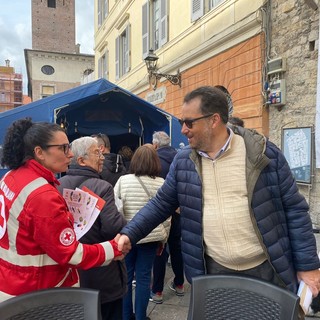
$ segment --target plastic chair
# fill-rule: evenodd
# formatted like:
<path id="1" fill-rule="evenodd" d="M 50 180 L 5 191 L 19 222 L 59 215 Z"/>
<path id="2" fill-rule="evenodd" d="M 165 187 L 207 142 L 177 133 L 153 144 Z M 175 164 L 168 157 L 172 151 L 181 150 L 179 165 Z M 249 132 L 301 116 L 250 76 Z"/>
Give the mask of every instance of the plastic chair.
<path id="1" fill-rule="evenodd" d="M 269 283 L 265 281 L 247 276 L 233 275 L 208 275 L 194 278 L 192 282 L 190 302 L 188 320 L 263 320 L 294 320 L 298 319 L 299 305 L 300 297 L 285 289 Z"/>
<path id="2" fill-rule="evenodd" d="M 12 298 L 0 303 L 0 315 L 1 320 L 83 320 L 101 320 L 101 309 L 99 291 L 95 290 L 79 288 L 53 288 L 28 293 Z"/>

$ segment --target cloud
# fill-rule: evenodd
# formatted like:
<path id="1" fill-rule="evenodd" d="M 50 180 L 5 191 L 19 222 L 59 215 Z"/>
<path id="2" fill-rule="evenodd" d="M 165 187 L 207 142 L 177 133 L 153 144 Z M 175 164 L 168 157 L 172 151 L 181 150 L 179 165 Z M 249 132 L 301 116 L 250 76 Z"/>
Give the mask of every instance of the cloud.
<path id="1" fill-rule="evenodd" d="M 1 0 L 1 13 L 7 12 L 0 16 L 0 37 L 1 41 L 0 52 L 0 64 L 1 66 L 5 65 L 5 60 L 10 59 L 10 66 L 14 67 L 16 72 L 23 74 L 23 80 L 24 94 L 26 94 L 27 79 L 24 53 L 24 49 L 32 49 L 31 22 L 31 0 Z M 94 20 L 93 16 L 94 8 L 94 0 L 75 0 L 76 22 L 76 43 L 80 43 L 80 53 L 93 54 L 94 32 Z"/>
<path id="2" fill-rule="evenodd" d="M 90 0 L 76 0 L 75 6 L 76 14 L 76 43 L 81 43 L 80 50 L 81 53 L 94 54 L 93 48 L 94 44 L 93 38 L 94 40 L 94 1 Z"/>

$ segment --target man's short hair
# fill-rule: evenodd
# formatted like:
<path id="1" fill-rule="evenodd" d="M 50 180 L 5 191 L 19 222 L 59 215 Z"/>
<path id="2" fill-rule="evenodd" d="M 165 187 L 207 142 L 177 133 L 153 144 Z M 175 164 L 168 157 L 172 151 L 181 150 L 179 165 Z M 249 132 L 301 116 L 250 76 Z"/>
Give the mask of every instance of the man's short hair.
<path id="1" fill-rule="evenodd" d="M 106 134 L 98 133 L 99 134 L 95 134 L 91 135 L 91 137 L 96 138 L 98 142 L 98 146 L 104 145 L 103 146 L 106 148 L 111 149 L 110 141 L 107 135 Z"/>
<path id="2" fill-rule="evenodd" d="M 158 147 L 169 146 L 171 141 L 169 136 L 166 132 L 162 131 L 158 131 L 153 133 L 153 138 L 152 143 L 158 145 Z"/>
<path id="3" fill-rule="evenodd" d="M 187 94 L 184 99 L 184 103 L 188 103 L 192 100 L 196 98 L 201 98 L 200 110 L 203 115 L 218 113 L 225 124 L 229 121 L 228 120 L 229 108 L 227 98 L 224 92 L 222 92 L 220 88 L 209 86 L 204 86 L 196 89 Z"/>

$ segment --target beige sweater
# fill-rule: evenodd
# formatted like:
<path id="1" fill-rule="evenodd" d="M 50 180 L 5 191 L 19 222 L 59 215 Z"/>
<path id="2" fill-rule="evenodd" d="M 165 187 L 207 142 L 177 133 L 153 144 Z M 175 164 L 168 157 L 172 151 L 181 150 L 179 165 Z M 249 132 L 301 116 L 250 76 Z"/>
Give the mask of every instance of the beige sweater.
<path id="1" fill-rule="evenodd" d="M 252 268 L 262 263 L 266 258 L 253 227 L 249 211 L 245 169 L 246 150 L 244 142 L 242 137 L 234 134 L 226 152 L 220 157 L 214 161 L 202 157 L 203 200 L 203 218 L 204 238 L 206 253 L 220 264 L 228 268 L 236 270 L 244 270 Z"/>

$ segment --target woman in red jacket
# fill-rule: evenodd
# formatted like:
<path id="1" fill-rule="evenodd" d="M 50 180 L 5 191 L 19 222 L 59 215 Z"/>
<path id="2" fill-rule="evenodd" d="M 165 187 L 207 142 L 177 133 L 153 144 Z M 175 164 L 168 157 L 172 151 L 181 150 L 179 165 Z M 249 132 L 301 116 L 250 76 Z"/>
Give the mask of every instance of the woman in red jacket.
<path id="1" fill-rule="evenodd" d="M 3 156 L 1 164 L 11 169 L 0 181 L 0 302 L 12 297 L 28 292 L 46 288 L 79 286 L 77 268 L 86 269 L 109 264 L 116 257 L 122 258 L 122 253 L 117 250 L 114 240 L 91 245 L 83 244 L 76 240 L 73 228 L 73 216 L 68 210 L 65 202 L 55 186 L 59 184 L 54 174 L 66 171 L 73 155 L 66 133 L 59 125 L 48 123 L 33 123 L 30 118 L 16 121 L 8 130 L 3 147 Z"/>

